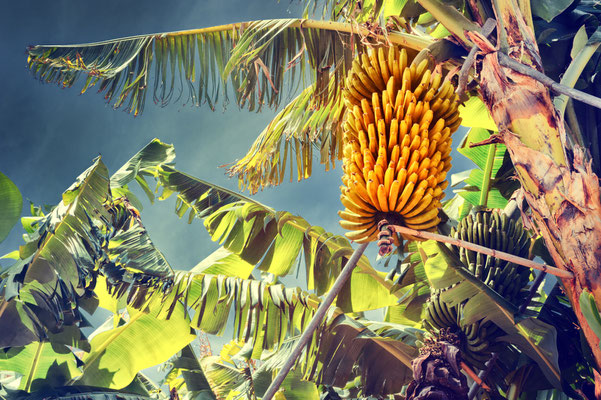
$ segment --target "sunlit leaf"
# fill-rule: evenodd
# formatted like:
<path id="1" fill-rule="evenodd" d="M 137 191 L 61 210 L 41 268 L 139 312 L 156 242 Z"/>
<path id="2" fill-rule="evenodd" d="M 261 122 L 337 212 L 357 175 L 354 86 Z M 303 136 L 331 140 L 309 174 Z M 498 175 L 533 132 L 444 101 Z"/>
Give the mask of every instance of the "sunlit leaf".
<path id="1" fill-rule="evenodd" d="M 21 212 L 23 204 L 22 197 L 17 187 L 8 177 L 0 172 L 0 242 L 2 242 L 8 235 L 13 226 L 18 222 Z"/>
<path id="2" fill-rule="evenodd" d="M 43 342 L 34 342 L 24 347 L 14 347 L 0 350 L 0 370 L 16 372 L 21 375 L 19 389 L 29 392 L 52 386 L 61 386 L 66 383 L 69 379 L 76 377 L 81 373 L 77 366 L 76 357 L 66 346 L 45 341 Z"/>
<path id="3" fill-rule="evenodd" d="M 172 317 L 168 320 L 158 319 L 156 314 L 130 310 L 130 319 L 126 324 L 94 336 L 90 341 L 92 349 L 83 360 L 85 364 L 82 369 L 83 373 L 76 383 L 84 385 L 91 385 L 119 389 L 125 387 L 133 380 L 137 372 L 141 370 L 163 362 L 190 342 L 196 337 L 190 330 L 183 306 L 173 307 Z"/>

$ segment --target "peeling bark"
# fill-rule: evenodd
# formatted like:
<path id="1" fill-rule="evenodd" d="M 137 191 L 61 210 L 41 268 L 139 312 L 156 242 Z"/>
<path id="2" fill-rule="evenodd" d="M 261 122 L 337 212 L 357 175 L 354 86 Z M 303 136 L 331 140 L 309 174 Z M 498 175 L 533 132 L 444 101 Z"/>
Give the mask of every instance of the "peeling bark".
<path id="1" fill-rule="evenodd" d="M 601 195 L 598 178 L 592 171 L 590 161 L 586 159 L 582 148 L 572 148 L 573 160 L 567 157 L 564 125 L 554 108 L 548 88 L 536 80 L 499 65 L 495 49 L 486 48 L 480 64 L 480 93 L 499 129 L 501 137 L 506 145 L 523 188 L 525 198 L 531 210 L 530 223 L 543 237 L 547 247 L 557 267 L 574 273 L 574 279 L 564 279 L 563 283 L 585 337 L 593 353 L 597 369 L 601 372 L 601 352 L 599 340 L 588 324 L 580 309 L 579 299 L 583 289 L 590 291 L 594 296 L 598 308 L 601 309 Z M 502 7 L 513 2 L 507 1 L 497 8 L 498 30 L 506 33 L 499 38 L 507 41 L 509 56 L 542 72 L 538 50 L 531 31 L 524 21 L 517 7 Z"/>

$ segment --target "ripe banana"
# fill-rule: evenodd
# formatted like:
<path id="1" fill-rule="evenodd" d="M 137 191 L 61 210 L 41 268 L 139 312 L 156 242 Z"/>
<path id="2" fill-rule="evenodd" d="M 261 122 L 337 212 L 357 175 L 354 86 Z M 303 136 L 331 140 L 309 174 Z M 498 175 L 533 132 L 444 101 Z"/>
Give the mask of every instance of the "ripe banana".
<path id="1" fill-rule="evenodd" d="M 341 200 L 345 209 L 339 214 L 342 220 L 341 225 L 351 231 L 346 235 L 349 239 L 363 242 L 377 239 L 377 224 L 381 218 L 391 218 L 386 214 L 397 214 L 396 220 L 408 226 L 433 230 L 439 222 L 438 209 L 447 183 L 446 174 L 450 167 L 451 133 L 458 127 L 461 120 L 457 110 L 458 103 L 451 80 L 445 80 L 440 73 L 434 72 L 427 59 L 415 62 L 405 50 L 393 46 L 369 49 L 354 60 L 345 80 L 344 103 L 347 108 L 343 122 L 343 140 L 341 144 L 344 174 Z M 442 306 L 447 321 L 455 318 L 451 311 Z M 497 241 L 503 241 L 500 234 Z"/>

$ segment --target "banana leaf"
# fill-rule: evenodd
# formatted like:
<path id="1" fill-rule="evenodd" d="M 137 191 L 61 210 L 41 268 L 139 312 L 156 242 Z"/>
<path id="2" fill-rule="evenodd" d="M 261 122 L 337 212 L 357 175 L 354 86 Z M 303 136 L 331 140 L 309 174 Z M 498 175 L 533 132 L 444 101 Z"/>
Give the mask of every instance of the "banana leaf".
<path id="1" fill-rule="evenodd" d="M 163 362 L 196 338 L 189 326 L 190 322 L 186 317 L 184 307 L 180 304 L 172 307 L 170 320 L 157 318 L 158 313 L 129 310 L 129 321 L 123 325 L 95 335 L 90 340 L 91 350 L 83 359 L 82 375 L 77 379 L 76 384 L 85 385 L 92 385 L 120 390 L 130 384 L 140 370 Z"/>
<path id="2" fill-rule="evenodd" d="M 13 347 L 8 349 L 0 350 L 0 370 L 14 372 L 20 375 L 20 382 L 18 388 L 27 392 L 45 389 L 49 387 L 64 385 L 67 381 L 82 374 L 78 367 L 79 362 L 71 350 L 64 345 L 57 344 L 53 344 L 47 341 L 41 342 L 34 342 L 22 347 Z"/>
<path id="3" fill-rule="evenodd" d="M 22 196 L 15 184 L 5 175 L 0 172 L 0 242 L 2 242 L 7 236 L 20 217 L 23 204 Z"/>

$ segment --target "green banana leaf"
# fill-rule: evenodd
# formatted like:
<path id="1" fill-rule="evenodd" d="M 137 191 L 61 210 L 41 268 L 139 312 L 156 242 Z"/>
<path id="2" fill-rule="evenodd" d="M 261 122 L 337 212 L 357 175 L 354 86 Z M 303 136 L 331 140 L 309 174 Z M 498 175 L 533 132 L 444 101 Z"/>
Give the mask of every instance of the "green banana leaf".
<path id="1" fill-rule="evenodd" d="M 172 390 L 175 389 L 180 397 L 201 400 L 217 400 L 217 398 L 198 359 L 193 350 L 191 345 L 186 345 L 179 354 L 168 361 L 170 368 L 163 382 Z"/>
<path id="2" fill-rule="evenodd" d="M 54 210 L 38 223 L 39 229 L 30 236 L 30 241 L 20 248 L 20 255 L 23 260 L 11 267 L 3 281 L 3 289 L 0 299 L 0 323 L 4 328 L 0 334 L 0 347 L 23 346 L 31 342 L 45 340 L 44 328 L 55 333 L 59 326 L 75 324 L 79 318 L 75 299 L 84 295 L 87 283 L 84 277 L 88 275 L 96 268 L 94 260 L 99 254 L 95 251 L 101 247 L 101 240 L 95 233 L 97 228 L 90 218 L 91 214 L 100 220 L 109 220 L 110 216 L 102 203 L 109 197 L 108 174 L 105 166 L 98 158 L 91 167 L 77 178 L 76 182 L 63 194 L 63 199 Z"/>
<path id="3" fill-rule="evenodd" d="M 99 333 L 90 339 L 91 350 L 83 359 L 82 374 L 75 383 L 81 385 L 91 385 L 115 389 L 120 389 L 130 384 L 139 371 L 163 362 L 196 338 L 189 326 L 190 322 L 186 315 L 183 305 L 179 304 L 171 308 L 171 319 L 157 319 L 158 313 L 147 313 L 129 308 L 129 320 L 125 325 Z"/>
<path id="4" fill-rule="evenodd" d="M 126 196 L 138 209 L 142 208 L 131 200 L 137 199 L 129 189 L 127 185 L 134 179 L 153 203 L 155 195 L 146 182 L 145 177 L 156 176 L 159 167 L 165 165 L 171 164 L 175 158 L 175 151 L 172 145 L 166 144 L 155 138 L 129 160 L 118 170 L 111 176 L 111 187 L 113 198 L 116 198 L 122 195 Z"/>
<path id="5" fill-rule="evenodd" d="M 172 287 L 165 293 L 157 290 L 142 303 L 155 313 L 158 319 L 174 318 L 173 309 L 183 304 L 193 313 L 190 325 L 195 329 L 201 329 L 208 334 L 223 334 L 229 317 L 232 313 L 234 327 L 233 331 L 234 339 L 245 343 L 239 353 L 241 357 L 258 359 L 267 351 L 278 348 L 289 337 L 296 336 L 305 329 L 321 302 L 315 295 L 304 292 L 297 288 L 289 290 L 280 284 L 268 284 L 261 281 L 219 276 L 196 274 L 182 271 L 177 273 Z M 402 387 L 396 385 L 401 381 L 406 382 L 411 376 L 410 363 L 416 353 L 414 331 L 392 331 L 389 325 L 372 330 L 367 326 L 343 314 L 341 310 L 333 307 L 328 317 L 319 328 L 301 360 L 306 379 L 315 379 L 326 384 L 345 385 L 354 370 L 353 364 L 368 371 L 381 364 L 382 359 L 388 360 L 386 365 L 395 365 L 394 369 L 386 369 L 397 378 L 387 377 L 383 370 L 373 376 L 367 372 L 368 380 L 366 390 L 376 393 L 392 393 Z"/>
<path id="6" fill-rule="evenodd" d="M 225 206 L 205 220 L 205 226 L 213 239 L 251 264 L 258 263 L 258 269 L 281 277 L 290 273 L 302 251 L 304 253 L 308 290 L 315 290 L 318 295 L 326 293 L 333 283 L 352 252 L 349 242 L 346 238 L 329 234 L 322 228 L 309 225 L 304 219 L 285 212 L 274 212 L 264 206 L 254 203 L 239 202 Z M 339 295 L 336 304 L 346 312 L 356 312 L 383 307 L 394 304 L 398 301 L 398 295 L 390 290 L 392 285 L 385 280 L 385 276 L 371 267 L 366 257 L 362 257 L 351 277 Z"/>
<path id="7" fill-rule="evenodd" d="M 493 208 L 504 208 L 514 190 L 518 188 L 519 184 L 511 179 L 514 171 L 506 154 L 506 146 L 502 144 L 492 144 L 470 148 L 470 143 L 477 143 L 489 138 L 491 133 L 482 128 L 472 128 L 465 137 L 458 150 L 462 154 L 474 162 L 478 168 L 462 172 L 451 177 L 451 186 L 456 186 L 463 181 L 465 185 L 455 192 L 473 205 L 482 205 L 482 191 L 488 189 L 487 201 L 486 206 Z"/>
<path id="8" fill-rule="evenodd" d="M 327 233 L 323 228 L 312 226 L 303 219 L 286 212 L 278 212 L 253 200 L 239 194 L 185 174 L 169 166 L 165 165 L 157 167 L 156 174 L 157 184 L 164 190 L 158 199 L 163 200 L 175 194 L 177 195 L 176 214 L 181 217 L 189 212 L 188 221 L 209 216 L 204 223 L 213 238 L 223 244 L 226 250 L 239 255 L 241 259 L 251 264 L 258 264 L 258 269 L 279 276 L 290 274 L 302 251 L 307 269 L 307 287 L 321 295 L 328 290 L 353 250 L 347 239 Z M 338 298 L 337 305 L 345 310 L 358 311 L 379 308 L 393 304 L 398 300 L 398 296 L 391 290 L 392 286 L 381 273 L 373 270 L 366 257 L 362 257 L 351 279 Z M 367 292 L 373 296 L 362 296 Z"/>
<path id="9" fill-rule="evenodd" d="M 78 367 L 78 360 L 71 351 L 65 345 L 57 344 L 53 344 L 47 341 L 33 342 L 23 347 L 14 347 L 0 351 L 0 370 L 5 371 L 11 371 L 21 375 L 20 382 L 18 389 L 28 392 L 44 389 L 53 386 L 61 386 L 71 379 L 79 376 L 81 372 Z"/>
<path id="10" fill-rule="evenodd" d="M 0 243 L 6 238 L 13 227 L 18 221 L 21 214 L 23 203 L 22 197 L 20 192 L 16 186 L 7 176 L 0 172 Z"/>
<path id="11" fill-rule="evenodd" d="M 205 370 L 213 388 L 223 398 L 227 397 L 233 399 L 247 399 L 253 392 L 258 398 L 262 398 L 264 393 L 267 389 L 272 381 L 274 372 L 272 368 L 265 368 L 264 364 L 251 374 L 247 368 L 235 368 L 225 364 L 217 357 L 213 356 L 203 358 L 202 363 L 204 371 Z M 291 370 L 282 383 L 279 390 L 285 396 L 286 400 L 319 400 L 320 398 L 318 389 L 315 383 L 303 380 L 303 375 L 299 368 L 296 368 Z"/>
<path id="12" fill-rule="evenodd" d="M 237 176 L 242 187 L 245 187 L 253 194 L 267 186 L 277 186 L 283 182 L 288 168 L 290 180 L 296 175 L 299 181 L 308 177 L 312 174 L 313 150 L 320 150 L 319 162 L 325 165 L 326 171 L 335 166 L 336 160 L 342 157 L 342 123 L 345 108 L 341 96 L 337 96 L 333 93 L 329 94 L 324 102 L 316 91 L 319 87 L 314 84 L 305 89 L 294 99 L 280 111 L 257 138 L 245 156 L 228 169 L 230 176 Z M 327 91 L 337 91 L 337 82 L 332 76 Z"/>
<path id="13" fill-rule="evenodd" d="M 320 91 L 327 86 L 329 71 L 324 65 L 332 66 L 339 87 L 349 67 L 353 52 L 362 45 L 359 40 L 349 47 L 350 35 L 325 26 L 321 29 L 307 27 L 309 22 L 298 19 L 277 19 L 246 22 L 194 30 L 135 36 L 94 43 L 71 45 L 39 45 L 28 48 L 28 65 L 35 75 L 44 81 L 71 87 L 79 80 L 84 80 L 82 92 L 98 83 L 108 102 L 113 102 L 115 108 L 122 107 L 136 114 L 142 112 L 148 91 L 152 92 L 153 100 L 163 106 L 177 99 L 174 95 L 185 81 L 189 89 L 183 101 L 197 105 L 207 102 L 213 109 L 221 96 L 227 104 L 228 85 L 231 84 L 239 106 L 259 110 L 265 104 L 276 108 L 285 94 L 284 81 L 292 87 L 307 77 L 306 68 L 312 69 L 311 80 L 319 85 Z M 154 68 L 154 83 L 149 83 L 149 73 Z"/>

